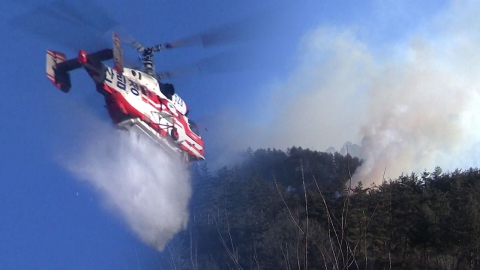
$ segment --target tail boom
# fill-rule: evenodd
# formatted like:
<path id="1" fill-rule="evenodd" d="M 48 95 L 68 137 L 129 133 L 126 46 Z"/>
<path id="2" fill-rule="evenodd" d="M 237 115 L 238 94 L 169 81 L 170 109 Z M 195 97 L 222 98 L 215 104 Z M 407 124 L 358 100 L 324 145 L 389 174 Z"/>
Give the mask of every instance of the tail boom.
<path id="1" fill-rule="evenodd" d="M 47 50 L 46 59 L 46 73 L 48 78 L 54 85 L 65 93 L 69 92 L 71 85 L 70 75 L 69 72 L 78 68 L 85 67 L 93 79 L 97 82 L 101 80 L 103 70 L 101 62 L 112 59 L 113 57 L 113 53 L 111 49 L 105 49 L 87 55 L 84 50 L 80 50 L 77 57 L 66 61 L 66 57 L 63 53 L 51 50 Z"/>

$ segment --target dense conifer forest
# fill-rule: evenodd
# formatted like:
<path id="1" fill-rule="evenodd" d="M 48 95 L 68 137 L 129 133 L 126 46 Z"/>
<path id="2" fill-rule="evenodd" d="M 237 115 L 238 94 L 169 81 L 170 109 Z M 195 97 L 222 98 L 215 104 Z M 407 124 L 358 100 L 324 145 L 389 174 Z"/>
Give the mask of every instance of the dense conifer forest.
<path id="1" fill-rule="evenodd" d="M 351 186 L 350 177 L 361 164 L 361 160 L 345 155 L 320 152 L 294 147 L 284 151 L 272 149 L 247 150 L 242 161 L 231 167 L 225 167 L 213 173 L 208 170 L 206 164 L 194 166 L 193 180 L 194 192 L 191 204 L 191 216 L 189 226 L 172 241 L 162 254 L 163 264 L 168 265 L 168 269 L 480 269 L 480 171 L 476 168 L 445 173 L 438 167 L 432 172 L 402 175 L 395 179 L 377 179 L 377 184 L 370 186 Z"/>

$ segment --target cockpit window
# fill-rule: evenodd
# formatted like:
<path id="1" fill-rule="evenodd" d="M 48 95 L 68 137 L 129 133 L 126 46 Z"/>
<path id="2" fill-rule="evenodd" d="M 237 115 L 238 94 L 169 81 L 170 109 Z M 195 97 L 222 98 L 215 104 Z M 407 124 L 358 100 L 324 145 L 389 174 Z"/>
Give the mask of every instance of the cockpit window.
<path id="1" fill-rule="evenodd" d="M 175 90 L 173 85 L 168 83 L 162 84 L 164 83 L 160 83 L 160 90 L 169 100 L 173 100 L 172 99 L 173 94 L 175 94 Z"/>
<path id="2" fill-rule="evenodd" d="M 189 119 L 188 121 L 190 129 L 198 136 L 200 136 L 200 134 L 197 126 L 196 123 Z"/>

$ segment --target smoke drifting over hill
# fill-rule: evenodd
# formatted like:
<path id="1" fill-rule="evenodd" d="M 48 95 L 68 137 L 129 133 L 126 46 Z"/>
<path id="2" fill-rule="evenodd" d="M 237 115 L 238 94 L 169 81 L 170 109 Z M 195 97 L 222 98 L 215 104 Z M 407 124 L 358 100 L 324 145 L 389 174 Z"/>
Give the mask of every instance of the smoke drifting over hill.
<path id="1" fill-rule="evenodd" d="M 98 191 L 106 206 L 122 217 L 134 233 L 144 242 L 158 249 L 162 250 L 170 239 L 179 231 L 187 226 L 189 216 L 188 205 L 191 194 L 191 190 L 189 173 L 182 163 L 162 152 L 158 147 L 144 136 L 133 131 L 128 132 L 115 130 L 109 125 L 98 123 L 88 129 L 92 131 L 84 140 L 81 150 L 75 153 L 68 163 L 66 167 L 80 178 L 88 182 Z"/>
<path id="2" fill-rule="evenodd" d="M 322 151 L 331 146 L 338 148 L 347 140 L 362 146 L 361 156 L 365 161 L 354 176 L 355 182 L 361 181 L 365 184 L 381 182 L 385 169 L 387 178 L 396 177 L 403 173 L 430 171 L 437 165 L 448 170 L 478 166 L 479 157 L 480 133 L 478 126 L 480 118 L 480 55 L 477 50 L 480 46 L 479 23 L 475 16 L 480 12 L 480 4 L 475 2 L 455 1 L 421 25 L 416 25 L 401 35 L 379 43 L 371 29 L 360 26 L 350 27 L 322 26 L 308 34 L 300 43 L 298 69 L 284 82 L 278 82 L 270 87 L 270 106 L 258 109 L 259 114 L 269 112 L 263 123 L 241 128 L 253 134 L 234 137 L 241 147 L 263 148 L 270 147 L 285 149 L 294 145 Z M 395 19 L 395 14 L 383 14 L 385 18 Z M 233 118 L 235 123 L 247 122 Z"/>

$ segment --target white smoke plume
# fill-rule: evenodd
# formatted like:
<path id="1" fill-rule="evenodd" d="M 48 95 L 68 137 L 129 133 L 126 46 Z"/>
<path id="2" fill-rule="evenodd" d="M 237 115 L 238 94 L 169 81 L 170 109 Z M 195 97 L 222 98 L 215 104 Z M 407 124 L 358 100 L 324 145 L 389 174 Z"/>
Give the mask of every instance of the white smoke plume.
<path id="1" fill-rule="evenodd" d="M 383 172 L 387 171 L 386 177 L 397 177 L 402 173 L 430 171 L 437 165 L 447 170 L 459 169 L 478 166 L 478 155 L 480 135 L 477 123 L 480 119 L 478 104 L 480 89 L 480 69 L 478 23 L 472 24 L 472 19 L 480 9 L 480 5 L 476 2 L 454 1 L 445 11 L 437 15 L 423 30 L 416 33 L 403 44 L 399 44 L 395 55 L 382 62 L 378 61 L 374 76 L 369 83 L 366 93 L 367 97 L 367 117 L 359 129 L 363 155 L 365 162 L 354 176 L 354 180 L 369 184 L 373 182 L 380 183 L 383 179 Z"/>
<path id="2" fill-rule="evenodd" d="M 475 1 L 453 1 L 427 20 L 419 20 L 415 27 L 383 44 L 370 40 L 379 27 L 365 29 L 360 26 L 350 27 L 321 26 L 307 35 L 300 43 L 298 69 L 283 82 L 278 82 L 270 87 L 270 106 L 257 109 L 259 115 L 269 112 L 262 122 L 242 128 L 242 137 L 235 137 L 235 146 L 258 148 L 272 147 L 285 149 L 294 145 L 322 151 L 333 145 L 338 150 L 347 140 L 361 145 L 364 163 L 354 176 L 355 182 L 362 181 L 364 185 L 381 182 L 386 169 L 386 179 L 398 177 L 403 173 L 431 171 L 438 165 L 445 170 L 478 166 L 480 145 L 480 102 L 480 21 L 476 19 L 480 9 L 480 3 Z M 394 15 L 384 14 L 382 18 L 395 20 Z M 401 14 L 408 16 L 408 9 Z M 236 124 L 249 121 L 235 121 Z M 383 8 L 384 11 L 396 9 Z"/>
<path id="3" fill-rule="evenodd" d="M 89 125 L 89 135 L 84 136 L 80 150 L 75 151 L 74 155 L 68 160 L 67 168 L 81 179 L 85 180 L 98 191 L 106 206 L 122 217 L 130 228 L 143 242 L 156 248 L 161 251 L 175 234 L 186 227 L 189 219 L 188 205 L 191 194 L 191 189 L 189 173 L 182 163 L 166 154 L 145 136 L 138 131 L 126 131 L 116 130 L 110 125 L 98 123 Z"/>
<path id="4" fill-rule="evenodd" d="M 456 72 L 454 67 L 446 66 L 439 62 L 439 56 L 434 48 L 420 44 L 412 44 L 412 58 L 405 63 L 386 65 L 382 68 L 372 81 L 368 89 L 368 117 L 360 129 L 362 152 L 362 157 L 366 160 L 355 176 L 355 180 L 369 183 L 382 181 L 383 174 L 385 169 L 389 172 L 387 176 L 396 177 L 402 173 L 417 172 L 439 165 L 452 169 L 450 163 L 456 159 L 462 158 L 462 153 L 458 151 L 472 143 L 466 140 L 465 135 L 473 126 L 466 125 L 461 121 L 469 110 L 470 102 L 475 96 L 475 83 L 479 83 L 478 79 L 466 78 Z M 474 165 L 470 162 L 461 166 Z"/>

